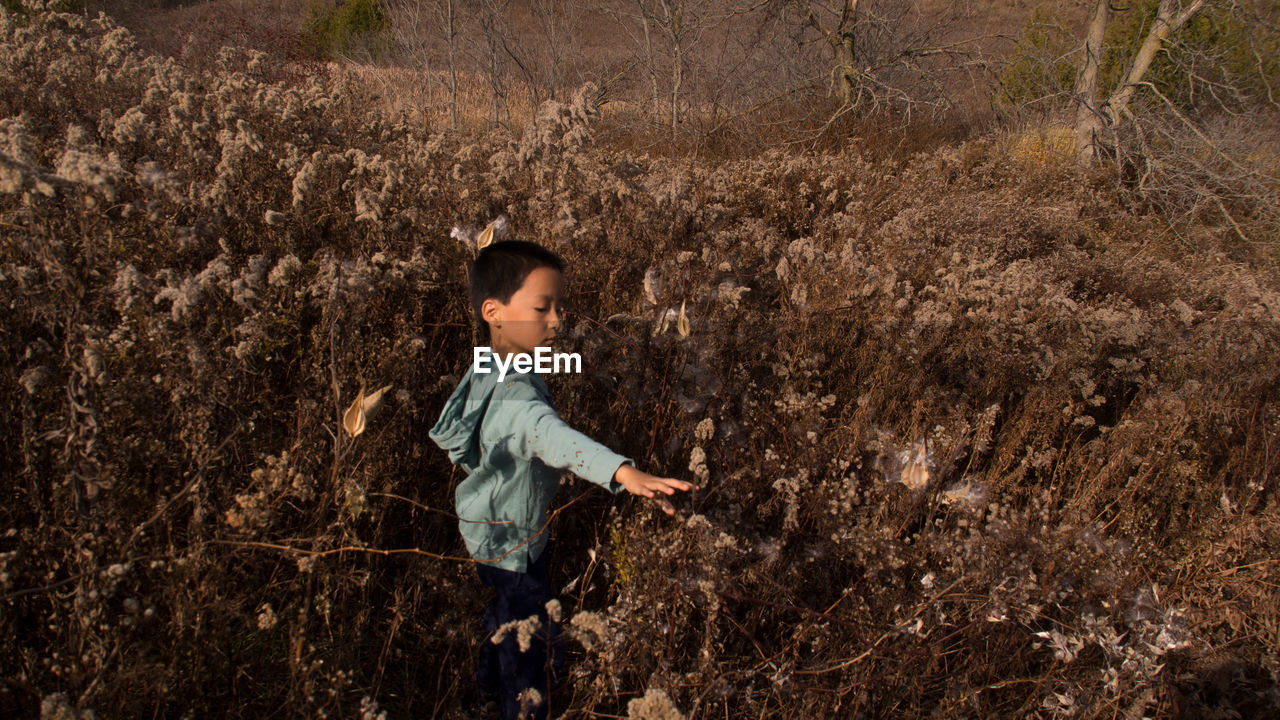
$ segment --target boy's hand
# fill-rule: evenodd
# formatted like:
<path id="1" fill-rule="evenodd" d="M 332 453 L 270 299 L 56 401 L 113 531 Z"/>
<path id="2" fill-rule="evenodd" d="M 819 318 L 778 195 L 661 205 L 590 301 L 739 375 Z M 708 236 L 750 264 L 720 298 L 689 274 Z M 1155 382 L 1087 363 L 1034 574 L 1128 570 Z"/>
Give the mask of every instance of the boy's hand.
<path id="1" fill-rule="evenodd" d="M 622 464 L 615 473 L 613 479 L 624 487 L 630 493 L 654 499 L 667 515 L 673 515 L 675 510 L 670 501 L 665 497 L 656 493 L 671 495 L 677 490 L 688 491 L 697 488 L 690 483 L 670 478 L 662 478 L 643 472 L 628 464 Z"/>

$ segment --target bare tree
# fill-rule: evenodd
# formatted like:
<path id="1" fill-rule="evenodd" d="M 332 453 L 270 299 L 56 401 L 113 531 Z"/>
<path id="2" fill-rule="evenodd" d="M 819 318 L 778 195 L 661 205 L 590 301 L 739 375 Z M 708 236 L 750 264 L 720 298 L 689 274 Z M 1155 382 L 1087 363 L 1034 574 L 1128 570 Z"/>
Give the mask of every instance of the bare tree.
<path id="1" fill-rule="evenodd" d="M 484 73 L 491 90 L 491 120 L 495 126 L 504 122 L 510 123 L 510 97 L 514 78 L 518 76 L 522 80 L 529 97 L 529 121 L 533 122 L 542 99 L 542 85 L 532 53 L 526 49 L 522 40 L 525 34 L 511 22 L 512 4 L 510 0 L 480 0 L 479 22 L 482 34 L 476 45 L 482 52 Z"/>
<path id="2" fill-rule="evenodd" d="M 843 112 L 870 104 L 874 110 L 889 106 L 910 113 L 915 107 L 926 106 L 941 109 L 951 107 L 949 76 L 955 72 L 986 72 L 986 65 L 978 54 L 979 37 L 956 38 L 949 28 L 957 14 L 970 12 L 966 4 L 949 1 L 927 15 L 913 0 L 792 0 L 792 5 L 801 23 L 811 29 L 829 48 L 831 59 L 828 88 L 841 99 Z"/>
<path id="3" fill-rule="evenodd" d="M 1144 78 L 1157 54 L 1164 46 L 1167 40 L 1207 5 L 1207 0 L 1160 0 L 1156 16 L 1122 81 L 1105 102 L 1098 103 L 1098 76 L 1105 47 L 1104 42 L 1106 26 L 1112 9 L 1110 0 L 1098 0 L 1091 17 L 1076 87 L 1076 101 L 1078 105 L 1075 127 L 1077 162 L 1088 165 L 1097 157 L 1100 135 L 1105 128 L 1113 127 L 1126 112 L 1136 89 L 1143 84 Z"/>
<path id="4" fill-rule="evenodd" d="M 458 22 L 456 0 L 436 0 L 437 15 L 440 19 L 446 41 L 450 98 L 449 107 L 451 128 L 456 130 L 458 126 L 458 85 L 457 54 Z"/>
<path id="5" fill-rule="evenodd" d="M 418 71 L 426 90 L 428 110 L 434 107 L 433 68 L 432 58 L 443 55 L 447 74 L 448 107 L 450 128 L 456 130 L 458 126 L 458 39 L 462 24 L 457 0 L 392 0 L 388 8 L 397 45 Z M 438 46 L 443 43 L 443 52 Z"/>
<path id="6" fill-rule="evenodd" d="M 1280 74 L 1280 62 L 1269 49 L 1280 41 L 1280 9 L 1267 3 L 1236 0 L 1159 0 L 1140 27 L 1136 52 L 1122 65 L 1113 89 L 1103 89 L 1100 79 L 1107 56 L 1108 19 L 1117 9 L 1101 0 L 1094 6 L 1074 88 L 1076 156 L 1078 164 L 1092 164 L 1106 151 L 1137 195 L 1159 211 L 1177 237 L 1188 240 L 1197 230 L 1219 224 L 1240 241 L 1241 257 L 1275 255 L 1280 214 L 1280 180 L 1273 160 L 1280 151 L 1274 139 L 1280 131 L 1280 107 L 1274 89 L 1274 78 Z M 1199 14 L 1213 14 L 1207 20 L 1218 33 L 1179 33 Z"/>
<path id="7" fill-rule="evenodd" d="M 831 48 L 834 58 L 833 78 L 838 82 L 841 99 L 846 103 L 856 102 L 855 97 L 861 87 L 858 77 L 858 58 L 856 53 L 857 37 L 855 29 L 859 21 L 859 0 L 844 0 L 834 5 L 821 0 L 799 0 L 798 8 L 805 21 L 814 29 L 818 31 Z"/>
<path id="8" fill-rule="evenodd" d="M 440 74 L 435 68 L 445 68 L 450 127 L 459 127 L 459 80 L 471 72 L 484 79 L 488 89 L 488 119 L 493 126 L 510 121 L 512 94 L 528 92 L 530 121 L 544 97 L 553 96 L 562 81 L 560 76 L 566 55 L 579 45 L 574 32 L 579 16 L 575 0 L 535 0 L 528 7 L 508 0 L 389 0 L 394 32 L 399 47 L 410 65 L 419 70 L 424 82 L 429 105 L 434 103 L 434 86 Z M 531 17 L 535 22 L 523 22 Z"/>
<path id="9" fill-rule="evenodd" d="M 715 0 L 631 0 L 621 5 L 605 4 L 600 8 L 615 20 L 628 36 L 650 81 L 652 107 L 666 106 L 666 122 L 674 132 L 682 120 L 685 91 L 693 55 L 713 28 L 731 16 L 748 12 L 750 8 L 727 7 Z"/>
<path id="10" fill-rule="evenodd" d="M 530 8 L 535 19 L 539 45 L 544 49 L 545 60 L 539 64 L 539 82 L 550 99 L 555 99 L 559 91 L 565 83 L 562 73 L 566 59 L 572 57 L 581 50 L 581 43 L 575 29 L 580 21 L 581 7 L 576 0 L 532 0 Z"/>

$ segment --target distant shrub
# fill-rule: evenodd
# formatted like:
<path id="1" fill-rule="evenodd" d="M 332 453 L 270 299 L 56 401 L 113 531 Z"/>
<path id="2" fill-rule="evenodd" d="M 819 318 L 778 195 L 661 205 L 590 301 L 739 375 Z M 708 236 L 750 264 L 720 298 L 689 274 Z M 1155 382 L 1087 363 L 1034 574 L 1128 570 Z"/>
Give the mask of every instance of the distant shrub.
<path id="1" fill-rule="evenodd" d="M 1022 106 L 1058 96 L 1071 90 L 1076 71 L 1072 50 L 1078 44 L 1064 20 L 1041 7 L 1034 12 L 1000 76 L 1001 95 L 999 101 L 1005 104 Z"/>
<path id="2" fill-rule="evenodd" d="M 313 0 L 308 7 L 308 16 L 305 26 L 306 35 L 313 48 L 318 54 L 328 57 L 365 52 L 375 57 L 384 54 L 387 49 L 384 33 L 388 24 L 386 13 L 379 0 L 350 0 L 333 4 L 319 0 Z"/>

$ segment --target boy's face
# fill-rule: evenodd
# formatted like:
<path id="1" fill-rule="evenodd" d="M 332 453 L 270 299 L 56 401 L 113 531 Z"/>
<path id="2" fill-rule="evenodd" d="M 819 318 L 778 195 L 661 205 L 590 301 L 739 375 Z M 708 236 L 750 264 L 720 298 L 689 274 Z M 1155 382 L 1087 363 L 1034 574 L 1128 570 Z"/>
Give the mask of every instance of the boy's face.
<path id="1" fill-rule="evenodd" d="M 564 286 L 563 274 L 553 268 L 539 267 L 530 272 L 520 287 L 504 305 L 495 298 L 486 299 L 481 306 L 482 317 L 489 324 L 491 344 L 496 353 L 533 353 L 536 347 L 550 347 L 561 321 Z"/>

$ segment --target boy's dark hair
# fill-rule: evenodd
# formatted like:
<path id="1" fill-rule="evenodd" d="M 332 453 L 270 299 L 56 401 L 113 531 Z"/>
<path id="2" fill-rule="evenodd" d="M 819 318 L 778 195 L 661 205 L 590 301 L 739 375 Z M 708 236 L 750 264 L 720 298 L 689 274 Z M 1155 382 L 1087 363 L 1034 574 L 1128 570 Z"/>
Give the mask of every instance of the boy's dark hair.
<path id="1" fill-rule="evenodd" d="M 530 272 L 540 267 L 548 267 L 564 273 L 564 261 L 555 253 L 533 242 L 518 240 L 494 242 L 481 250 L 469 267 L 470 298 L 476 321 L 480 341 L 489 342 L 489 329 L 481 314 L 481 306 L 485 299 L 493 298 L 505 304 L 522 285 Z"/>

